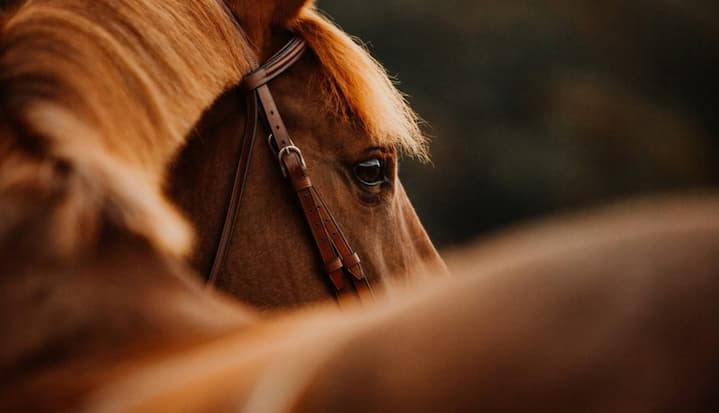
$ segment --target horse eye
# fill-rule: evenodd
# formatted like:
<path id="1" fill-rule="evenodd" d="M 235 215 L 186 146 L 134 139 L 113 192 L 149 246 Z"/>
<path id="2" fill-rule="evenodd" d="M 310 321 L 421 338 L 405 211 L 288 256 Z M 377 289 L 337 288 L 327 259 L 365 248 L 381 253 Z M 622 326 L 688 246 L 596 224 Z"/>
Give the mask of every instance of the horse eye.
<path id="1" fill-rule="evenodd" d="M 354 166 L 354 173 L 357 179 L 364 185 L 371 187 L 377 186 L 385 182 L 386 180 L 385 172 L 383 163 L 378 158 L 373 158 L 368 160 L 360 162 Z"/>

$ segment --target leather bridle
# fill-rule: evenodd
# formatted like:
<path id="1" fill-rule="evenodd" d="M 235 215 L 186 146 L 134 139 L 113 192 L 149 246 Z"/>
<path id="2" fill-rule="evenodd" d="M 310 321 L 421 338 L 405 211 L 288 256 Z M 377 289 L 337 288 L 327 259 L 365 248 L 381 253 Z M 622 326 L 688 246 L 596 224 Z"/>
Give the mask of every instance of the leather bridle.
<path id="1" fill-rule="evenodd" d="M 258 130 L 258 118 L 262 117 L 269 132 L 267 143 L 276 156 L 281 174 L 288 180 L 297 196 L 303 214 L 323 264 L 323 268 L 338 299 L 358 295 L 363 301 L 372 297 L 372 290 L 362 267 L 359 256 L 351 247 L 331 211 L 318 190 L 311 182 L 301 150 L 292 141 L 270 91 L 269 82 L 280 75 L 298 61 L 307 47 L 306 41 L 298 37 L 294 37 L 263 64 L 245 76 L 241 84 L 247 92 L 247 116 L 236 171 L 222 231 L 208 279 L 209 284 L 213 284 L 224 264 L 234 229 L 244 190 L 255 140 Z"/>

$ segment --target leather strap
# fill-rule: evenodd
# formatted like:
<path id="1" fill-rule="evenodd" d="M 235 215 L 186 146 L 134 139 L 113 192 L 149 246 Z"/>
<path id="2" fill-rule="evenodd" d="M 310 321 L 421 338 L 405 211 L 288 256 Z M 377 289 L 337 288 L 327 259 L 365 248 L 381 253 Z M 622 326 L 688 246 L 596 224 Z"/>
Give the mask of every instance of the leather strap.
<path id="1" fill-rule="evenodd" d="M 295 63 L 302 55 L 306 48 L 306 42 L 298 37 L 294 37 L 286 44 L 274 55 L 258 68 L 246 75 L 243 80 L 244 87 L 249 91 L 255 90 L 260 86 L 265 84 L 281 74 Z"/>
<path id="2" fill-rule="evenodd" d="M 248 101 L 248 114 L 243 141 L 225 221 L 209 278 L 210 283 L 214 282 L 223 265 L 234 228 L 247 175 L 257 127 L 258 107 L 262 109 L 263 117 L 269 130 L 268 143 L 276 155 L 281 172 L 289 181 L 298 198 L 300 206 L 329 280 L 341 303 L 354 292 L 364 301 L 372 299 L 372 289 L 362 268 L 359 256 L 351 247 L 330 209 L 308 175 L 305 161 L 300 149 L 292 141 L 269 88 L 268 83 L 293 65 L 302 55 L 306 48 L 306 43 L 303 39 L 296 37 L 291 40 L 279 51 L 258 68 L 244 77 L 243 84 L 250 94 Z"/>
<path id="3" fill-rule="evenodd" d="M 238 158 L 233 184 L 226 212 L 223 226 L 213 262 L 207 279 L 208 284 L 213 285 L 216 281 L 220 271 L 224 265 L 234 231 L 249 169 L 255 138 L 258 121 L 257 96 L 251 96 L 247 101 L 247 112 L 240 150 L 240 154 Z"/>

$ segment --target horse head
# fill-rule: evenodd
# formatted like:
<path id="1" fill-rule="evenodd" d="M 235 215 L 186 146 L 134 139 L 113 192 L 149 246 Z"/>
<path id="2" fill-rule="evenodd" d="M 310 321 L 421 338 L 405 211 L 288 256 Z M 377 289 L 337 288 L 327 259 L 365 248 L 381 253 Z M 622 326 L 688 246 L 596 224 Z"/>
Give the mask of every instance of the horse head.
<path id="1" fill-rule="evenodd" d="M 309 176 L 351 246 L 356 249 L 368 280 L 375 289 L 390 277 L 402 279 L 431 267 L 436 272 L 444 265 L 421 224 L 398 178 L 398 161 L 402 153 L 426 159 L 426 144 L 417 124 L 417 118 L 379 64 L 360 46 L 320 15 L 313 6 L 301 1 L 229 1 L 228 5 L 243 34 L 237 41 L 246 42 L 259 63 L 265 61 L 295 35 L 304 40 L 308 47 L 299 60 L 267 84 L 289 135 L 301 151 Z M 193 260 L 198 271 L 208 275 L 217 264 L 217 251 L 227 241 L 227 253 L 211 281 L 247 302 L 268 307 L 306 303 L 331 297 L 331 289 L 294 192 L 280 173 L 277 156 L 267 148 L 265 127 L 255 131 L 252 112 L 247 110 L 252 98 L 244 82 L 219 98 L 195 128 L 172 170 L 171 192 L 198 230 L 198 241 Z M 241 197 L 228 240 L 222 241 L 222 233 L 228 225 L 226 214 L 227 208 L 237 208 L 231 200 L 233 180 L 243 180 Z M 248 139 L 257 139 L 259 144 L 252 146 L 246 174 L 236 172 L 238 160 Z"/>

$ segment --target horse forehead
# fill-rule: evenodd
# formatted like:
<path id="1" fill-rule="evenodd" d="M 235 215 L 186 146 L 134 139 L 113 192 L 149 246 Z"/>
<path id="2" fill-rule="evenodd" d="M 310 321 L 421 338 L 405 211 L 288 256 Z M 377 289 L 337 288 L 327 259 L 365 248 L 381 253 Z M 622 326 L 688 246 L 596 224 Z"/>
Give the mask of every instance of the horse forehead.
<path id="1" fill-rule="evenodd" d="M 310 148 L 343 152 L 349 156 L 371 147 L 382 146 L 381 140 L 368 134 L 360 125 L 359 119 L 352 115 L 345 119 L 337 113 L 337 108 L 333 107 L 326 94 L 326 82 L 331 81 L 324 72 L 321 65 L 311 54 L 307 54 L 283 75 L 272 80 L 271 87 L 280 112 L 290 132 L 299 145 Z"/>

